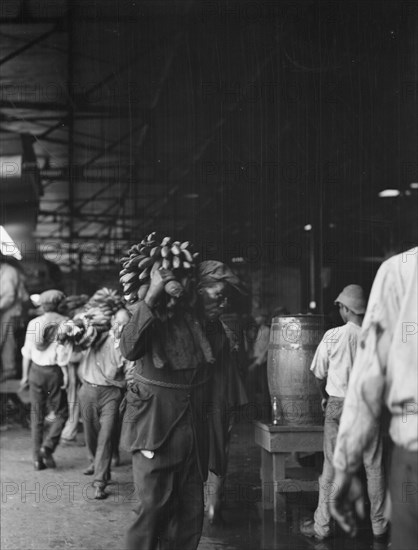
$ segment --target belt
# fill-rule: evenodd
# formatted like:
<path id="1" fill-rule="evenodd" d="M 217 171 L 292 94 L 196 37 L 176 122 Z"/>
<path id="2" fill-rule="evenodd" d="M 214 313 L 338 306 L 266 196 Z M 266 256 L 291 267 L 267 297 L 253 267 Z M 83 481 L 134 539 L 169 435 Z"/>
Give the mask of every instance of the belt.
<path id="1" fill-rule="evenodd" d="M 93 387 L 99 387 L 97 388 L 104 387 L 112 387 L 114 386 L 106 385 L 100 385 L 92 383 L 84 379 L 83 378 L 83 382 Z"/>
<path id="2" fill-rule="evenodd" d="M 135 374 L 134 379 L 145 384 L 157 386 L 171 389 L 186 390 L 190 390 L 205 384 L 211 379 L 209 377 L 203 380 L 194 384 L 179 384 L 161 381 L 154 380 L 146 378 L 139 374 Z"/>
<path id="3" fill-rule="evenodd" d="M 83 382 L 87 384 L 92 387 L 99 388 L 116 388 L 122 390 L 125 388 L 115 385 L 110 385 L 112 384 L 105 385 L 101 385 L 92 383 L 84 379 L 83 378 Z"/>
<path id="4" fill-rule="evenodd" d="M 59 368 L 59 365 L 55 364 L 49 365 L 40 365 L 32 361 L 31 367 L 32 366 L 34 366 L 42 368 L 55 368 L 55 367 Z"/>

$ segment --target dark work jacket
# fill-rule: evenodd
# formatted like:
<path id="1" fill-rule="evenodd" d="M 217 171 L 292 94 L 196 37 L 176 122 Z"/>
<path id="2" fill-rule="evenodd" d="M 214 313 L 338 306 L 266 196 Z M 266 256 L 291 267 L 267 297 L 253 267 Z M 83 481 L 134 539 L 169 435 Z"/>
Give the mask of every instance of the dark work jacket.
<path id="1" fill-rule="evenodd" d="M 209 461 L 208 469 L 221 476 L 226 475 L 231 421 L 233 412 L 248 402 L 244 386 L 239 374 L 237 353 L 221 322 L 217 321 L 206 325 L 205 332 L 215 352 L 216 360 L 213 367 L 213 376 L 211 382 L 211 393 L 212 405 L 209 409 L 209 434 L 210 438 Z"/>
<path id="2" fill-rule="evenodd" d="M 142 301 L 138 305 L 131 319 L 122 332 L 120 343 L 120 349 L 123 356 L 132 361 L 136 361 L 134 379 L 126 394 L 126 406 L 122 431 L 122 446 L 132 452 L 143 450 L 156 451 L 169 440 L 179 422 L 183 421 L 190 422 L 193 427 L 199 468 L 203 479 L 206 479 L 208 458 L 208 409 L 211 405 L 210 390 L 210 382 L 214 366 L 208 362 L 191 327 L 191 323 L 198 323 L 197 319 L 190 314 L 185 316 L 182 311 L 170 319 L 162 320 Z M 172 385 L 181 385 L 189 387 L 173 387 Z"/>

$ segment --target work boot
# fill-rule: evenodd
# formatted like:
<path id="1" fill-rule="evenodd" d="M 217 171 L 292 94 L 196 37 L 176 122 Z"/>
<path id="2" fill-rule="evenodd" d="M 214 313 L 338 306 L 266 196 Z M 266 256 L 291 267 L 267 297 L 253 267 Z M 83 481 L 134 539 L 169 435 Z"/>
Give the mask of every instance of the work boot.
<path id="1" fill-rule="evenodd" d="M 46 469 L 46 466 L 42 459 L 39 459 L 34 461 L 34 468 L 36 471 L 40 471 Z"/>
<path id="2" fill-rule="evenodd" d="M 56 468 L 56 464 L 51 450 L 47 447 L 41 447 L 40 452 L 40 454 L 47 468 L 55 469 Z"/>
<path id="3" fill-rule="evenodd" d="M 105 491 L 103 486 L 96 486 L 95 488 L 95 492 L 94 499 L 101 500 L 106 499 L 108 495 L 107 494 Z"/>
<path id="4" fill-rule="evenodd" d="M 328 538 L 317 533 L 315 529 L 315 524 L 314 520 L 310 519 L 303 521 L 300 525 L 300 533 L 307 537 L 317 539 L 315 540 L 321 541 Z"/>
<path id="5" fill-rule="evenodd" d="M 83 472 L 84 475 L 93 475 L 94 473 L 94 465 L 92 462 Z"/>

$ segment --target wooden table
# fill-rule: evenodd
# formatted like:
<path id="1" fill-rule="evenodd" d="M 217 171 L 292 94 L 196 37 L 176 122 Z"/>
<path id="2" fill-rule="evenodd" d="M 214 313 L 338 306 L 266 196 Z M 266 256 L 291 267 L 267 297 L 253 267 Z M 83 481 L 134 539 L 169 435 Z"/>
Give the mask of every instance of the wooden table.
<path id="1" fill-rule="evenodd" d="M 318 491 L 318 472 L 312 469 L 294 468 L 286 472 L 285 461 L 289 453 L 300 452 L 317 452 L 323 450 L 323 426 L 276 426 L 255 420 L 255 441 L 261 448 L 261 468 L 260 473 L 262 485 L 262 506 L 264 510 L 274 508 L 274 518 L 276 522 L 286 521 L 286 493 L 305 491 Z M 285 477 L 287 472 L 291 477 Z"/>

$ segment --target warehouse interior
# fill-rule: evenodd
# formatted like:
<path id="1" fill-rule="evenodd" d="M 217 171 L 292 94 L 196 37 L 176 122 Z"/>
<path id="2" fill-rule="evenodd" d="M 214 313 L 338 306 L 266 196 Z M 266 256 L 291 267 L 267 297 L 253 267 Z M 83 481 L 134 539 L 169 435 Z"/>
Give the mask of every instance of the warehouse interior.
<path id="1" fill-rule="evenodd" d="M 375 2 L 252 2 L 63 2 L 4 1 L 2 5 L 2 47 L 1 156 L 20 158 L 15 174 L 2 170 L 3 222 L 33 255 L 48 258 L 71 276 L 68 284 L 82 287 L 94 272 L 111 271 L 124 249 L 154 228 L 192 240 L 206 257 L 243 261 L 250 269 L 278 270 L 280 266 L 296 268 L 300 273 L 302 297 L 296 307 L 307 310 L 309 292 L 315 292 L 318 312 L 330 303 L 320 279 L 337 279 L 336 287 L 347 270 L 359 270 L 364 284 L 370 284 L 377 263 L 408 240 L 404 226 L 406 209 L 416 214 L 418 176 L 416 162 L 416 21 L 413 3 L 385 2 L 377 8 Z M 313 246 L 315 257 L 315 291 L 308 291 L 309 250 Z M 400 190 L 397 197 L 378 200 L 378 193 L 387 188 Z"/>
<path id="2" fill-rule="evenodd" d="M 378 267 L 385 259 L 416 244 L 418 212 L 418 7 L 410 0 L 355 0 L 343 1 L 314 0 L 2 0 L 0 11 L 0 190 L 1 194 L 0 223 L 21 255 L 29 293 L 33 295 L 53 287 L 70 294 L 91 294 L 102 285 L 119 291 L 119 261 L 127 249 L 153 230 L 181 241 L 191 240 L 203 260 L 223 260 L 241 277 L 249 294 L 239 307 L 248 316 L 259 306 L 285 307 L 288 312 L 336 315 L 333 304 L 339 289 L 354 281 L 369 291 Z M 212 542 L 210 533 L 201 548 L 248 548 L 228 530 L 228 543 Z M 275 524 L 266 523 L 269 542 L 263 548 L 280 548 Z M 284 542 L 298 548 L 313 548 L 290 538 Z M 79 548 L 68 543 L 50 543 L 50 548 Z M 99 548 L 94 537 L 84 547 Z"/>

